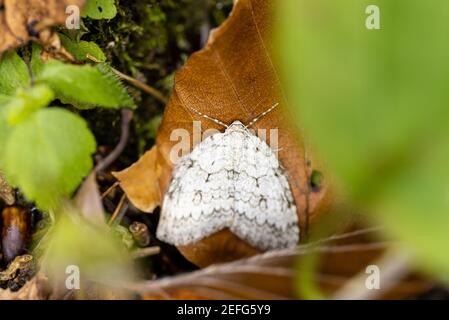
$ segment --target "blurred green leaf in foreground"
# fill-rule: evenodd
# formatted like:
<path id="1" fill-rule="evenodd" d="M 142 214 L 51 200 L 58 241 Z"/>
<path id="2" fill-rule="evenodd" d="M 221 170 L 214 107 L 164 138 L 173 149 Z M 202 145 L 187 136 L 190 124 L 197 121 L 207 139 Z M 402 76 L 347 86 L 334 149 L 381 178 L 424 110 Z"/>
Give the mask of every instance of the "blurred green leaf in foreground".
<path id="1" fill-rule="evenodd" d="M 449 254 L 447 248 L 449 241 L 449 44 L 447 37 L 449 26 L 449 2 L 438 0 L 373 0 L 286 0 L 279 2 L 276 18 L 276 47 L 283 80 L 286 87 L 290 105 L 304 129 L 306 136 L 327 164 L 342 188 L 360 207 L 383 219 L 389 230 L 401 238 L 420 257 L 421 265 L 445 276 L 449 267 Z M 367 29 L 365 20 L 371 17 L 366 11 L 369 4 L 379 7 L 380 29 Z"/>
<path id="2" fill-rule="evenodd" d="M 46 254 L 44 267 L 47 273 L 56 279 L 67 279 L 67 268 L 70 266 L 75 266 L 80 269 L 81 285 L 87 281 L 96 281 L 110 285 L 120 285 L 122 281 L 128 281 L 133 280 L 135 275 L 132 263 L 122 244 L 106 225 L 102 226 L 96 226 L 89 223 L 82 218 L 77 211 L 77 209 L 67 206 L 58 212 L 61 217 L 52 231 L 48 251 Z"/>

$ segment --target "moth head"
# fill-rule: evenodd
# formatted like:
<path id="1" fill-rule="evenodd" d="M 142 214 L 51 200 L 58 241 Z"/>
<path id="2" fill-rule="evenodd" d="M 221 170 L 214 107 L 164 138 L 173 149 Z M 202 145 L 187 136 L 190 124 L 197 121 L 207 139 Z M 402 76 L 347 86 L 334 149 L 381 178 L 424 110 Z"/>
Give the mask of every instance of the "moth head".
<path id="1" fill-rule="evenodd" d="M 234 130 L 238 129 L 243 130 L 247 127 L 241 122 L 242 121 L 236 120 L 231 123 L 231 124 L 228 128 L 228 129 L 233 128 Z"/>

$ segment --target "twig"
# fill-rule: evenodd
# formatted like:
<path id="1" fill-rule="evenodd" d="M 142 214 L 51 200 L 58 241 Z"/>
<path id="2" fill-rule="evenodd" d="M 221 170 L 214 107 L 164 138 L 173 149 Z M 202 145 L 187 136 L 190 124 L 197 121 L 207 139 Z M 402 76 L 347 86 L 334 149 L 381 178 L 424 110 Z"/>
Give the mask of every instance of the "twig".
<path id="1" fill-rule="evenodd" d="M 168 288 L 183 285 L 194 285 L 198 286 L 204 278 L 210 279 L 212 277 L 225 276 L 235 274 L 262 274 L 267 276 L 288 277 L 294 277 L 295 270 L 290 268 L 262 265 L 260 263 L 267 263 L 272 259 L 276 259 L 289 256 L 296 256 L 309 253 L 316 251 L 320 252 L 324 252 L 328 251 L 333 252 L 338 251 L 345 252 L 362 250 L 377 249 L 385 247 L 383 242 L 378 244 L 362 245 L 346 245 L 315 247 L 311 247 L 307 245 L 303 245 L 296 248 L 282 250 L 277 252 L 273 251 L 253 257 L 244 259 L 229 263 L 220 265 L 213 265 L 207 268 L 185 274 L 157 280 L 152 280 L 131 285 L 132 289 L 136 290 L 143 293 L 152 291 L 156 288 Z"/>
<path id="2" fill-rule="evenodd" d="M 123 73 L 116 69 L 112 67 L 111 68 L 111 69 L 117 76 L 133 85 L 134 86 L 149 94 L 159 101 L 165 105 L 168 101 L 168 98 L 161 92 L 155 88 L 146 84 L 141 81 Z M 87 53 L 86 57 L 90 60 L 97 63 L 101 62 L 93 56 Z"/>
<path id="3" fill-rule="evenodd" d="M 119 217 L 125 202 L 126 198 L 126 194 L 123 194 L 115 210 L 114 210 L 113 214 L 108 223 L 109 226 L 111 226 L 115 223 L 119 223 L 121 219 L 118 219 Z"/>
<path id="4" fill-rule="evenodd" d="M 168 101 L 168 98 L 155 88 L 148 85 L 139 80 L 125 74 L 113 68 L 112 67 L 112 71 L 118 76 L 122 79 L 128 82 L 134 86 L 151 95 L 156 99 L 165 105 Z"/>
<path id="5" fill-rule="evenodd" d="M 194 298 L 206 298 L 209 300 L 236 300 L 236 296 L 226 293 L 219 289 L 207 288 L 200 287 L 198 288 L 191 288 L 192 293 L 194 296 Z M 176 296 L 174 297 L 170 297 L 171 300 L 175 300 Z"/>
<path id="6" fill-rule="evenodd" d="M 154 247 L 149 247 L 145 248 L 137 249 L 131 252 L 131 256 L 134 260 L 135 259 L 143 258 L 159 254 L 160 252 L 160 247 L 158 246 L 152 246 Z"/>
<path id="7" fill-rule="evenodd" d="M 366 286 L 366 280 L 369 275 L 363 271 L 351 279 L 341 288 L 334 294 L 333 299 L 338 300 L 346 300 L 350 299 L 359 300 L 363 300 L 374 299 L 386 292 L 406 276 L 408 275 L 409 269 L 410 255 L 397 249 L 390 249 L 371 265 L 378 266 L 380 273 L 380 289 L 368 289 Z"/>
<path id="8" fill-rule="evenodd" d="M 101 196 L 102 200 L 104 198 L 111 192 L 119 185 L 119 182 L 117 181 L 107 189 Z"/>
<path id="9" fill-rule="evenodd" d="M 255 295 L 260 299 L 288 299 L 288 297 L 274 293 L 261 289 L 255 288 L 248 284 L 240 283 L 230 279 L 223 279 L 216 277 L 210 276 L 194 279 L 192 281 L 184 279 L 178 279 L 181 280 L 187 280 L 185 281 L 179 281 L 175 284 L 170 281 L 170 278 L 167 279 L 148 281 L 141 283 L 129 284 L 125 287 L 138 292 L 141 294 L 156 293 L 162 289 L 176 288 L 176 286 L 188 285 L 192 291 L 196 288 L 214 288 L 231 293 L 235 296 L 243 294 Z"/>
<path id="10" fill-rule="evenodd" d="M 316 241 L 315 244 L 320 244 L 337 240 L 341 240 L 361 235 L 365 235 L 371 233 L 382 231 L 385 228 L 379 227 L 372 227 L 370 228 L 366 228 L 340 234 L 330 236 L 326 238 L 322 239 Z"/>
<path id="11" fill-rule="evenodd" d="M 122 112 L 122 117 L 121 136 L 119 142 L 114 149 L 108 156 L 98 163 L 94 169 L 95 172 L 99 172 L 104 170 L 116 160 L 120 155 L 123 151 L 126 146 L 128 140 L 129 134 L 129 128 L 130 122 L 133 116 L 132 110 L 126 109 L 122 109 L 121 114 Z"/>
<path id="12" fill-rule="evenodd" d="M 171 296 L 165 291 L 165 290 L 161 289 L 157 291 L 157 295 L 158 294 L 163 298 L 161 299 L 168 300 L 172 300 Z"/>
<path id="13" fill-rule="evenodd" d="M 211 288 L 215 288 L 230 292 L 237 296 L 244 297 L 246 295 L 255 296 L 261 300 L 284 300 L 289 299 L 289 297 L 281 294 L 273 293 L 267 290 L 257 288 L 249 284 L 242 283 L 235 279 L 222 279 L 214 277 L 205 277 L 200 279 L 196 279 L 196 283 L 192 284 L 192 286 L 197 285 Z"/>

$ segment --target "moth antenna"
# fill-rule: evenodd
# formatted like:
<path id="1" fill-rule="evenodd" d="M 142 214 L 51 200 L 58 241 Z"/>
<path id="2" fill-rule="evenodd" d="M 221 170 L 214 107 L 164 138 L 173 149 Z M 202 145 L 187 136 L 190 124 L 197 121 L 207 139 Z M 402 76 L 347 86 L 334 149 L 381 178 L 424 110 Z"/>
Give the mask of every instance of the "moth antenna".
<path id="1" fill-rule="evenodd" d="M 268 109 L 257 116 L 246 125 L 246 128 L 248 128 L 255 124 L 257 121 L 269 113 L 276 108 L 279 104 L 280 103 L 276 103 Z"/>
<path id="2" fill-rule="evenodd" d="M 191 107 L 188 108 L 190 109 L 200 116 L 224 127 L 226 128 L 230 127 L 228 125 L 217 119 L 209 116 Z"/>

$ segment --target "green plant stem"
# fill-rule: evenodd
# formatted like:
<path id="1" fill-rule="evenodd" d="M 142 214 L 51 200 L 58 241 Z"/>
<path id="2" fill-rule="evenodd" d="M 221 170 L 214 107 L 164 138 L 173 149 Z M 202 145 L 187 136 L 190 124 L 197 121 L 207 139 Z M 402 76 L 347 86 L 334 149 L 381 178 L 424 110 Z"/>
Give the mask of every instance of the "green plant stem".
<path id="1" fill-rule="evenodd" d="M 149 94 L 159 101 L 165 105 L 168 101 L 168 98 L 161 92 L 155 88 L 144 83 L 128 75 L 127 75 L 112 67 L 111 66 L 111 70 L 119 77 L 123 80 L 124 80 L 136 87 Z M 89 54 L 87 54 L 87 58 L 92 61 L 97 63 L 102 62 Z"/>

